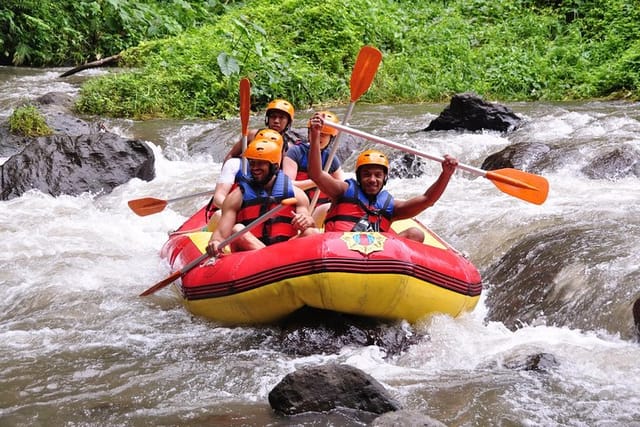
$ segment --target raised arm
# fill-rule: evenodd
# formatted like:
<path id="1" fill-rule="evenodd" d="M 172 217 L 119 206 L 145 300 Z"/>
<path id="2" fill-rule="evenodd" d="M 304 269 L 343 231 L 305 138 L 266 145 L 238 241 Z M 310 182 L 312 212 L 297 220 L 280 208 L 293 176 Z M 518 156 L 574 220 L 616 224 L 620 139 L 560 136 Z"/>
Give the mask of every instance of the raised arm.
<path id="1" fill-rule="evenodd" d="M 310 177 L 316 184 L 319 189 L 326 194 L 333 200 L 337 199 L 342 196 L 349 186 L 345 181 L 339 180 L 323 170 L 322 166 L 320 142 L 320 135 L 323 124 L 323 119 L 321 115 L 317 113 L 311 118 L 309 159 L 308 172 Z"/>
<path id="2" fill-rule="evenodd" d="M 445 190 L 458 164 L 457 159 L 446 154 L 442 163 L 442 171 L 437 180 L 421 195 L 417 196 L 405 201 L 397 200 L 396 199 L 393 220 L 411 218 L 417 215 L 426 209 L 434 205 L 439 199 Z"/>

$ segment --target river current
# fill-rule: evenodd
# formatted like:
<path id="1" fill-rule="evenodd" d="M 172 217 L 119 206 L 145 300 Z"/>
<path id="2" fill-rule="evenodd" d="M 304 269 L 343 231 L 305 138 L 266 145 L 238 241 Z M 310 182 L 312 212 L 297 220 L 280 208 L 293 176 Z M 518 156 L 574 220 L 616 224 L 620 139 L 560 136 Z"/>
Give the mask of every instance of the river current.
<path id="1" fill-rule="evenodd" d="M 630 308 L 640 294 L 640 180 L 636 177 L 591 180 L 581 169 L 595 158 L 623 145 L 640 150 L 640 104 L 621 102 L 584 102 L 580 103 L 515 103 L 507 105 L 526 121 L 515 133 L 417 132 L 437 116 L 445 104 L 385 106 L 356 104 L 350 126 L 438 155 L 449 153 L 468 165 L 479 167 L 487 156 L 517 142 L 537 142 L 553 148 L 555 159 L 538 172 L 550 181 L 549 199 L 542 205 L 533 205 L 501 192 L 490 181 L 458 171 L 440 201 L 418 218 L 470 259 L 483 274 L 485 290 L 477 309 L 460 317 L 436 316 L 415 325 L 400 325 L 410 333 L 426 336 L 401 354 L 387 357 L 382 348 L 346 346 L 337 353 L 297 357 L 266 344 L 272 327 L 224 327 L 190 315 L 168 288 L 146 299 L 137 295 L 170 273 L 158 253 L 168 234 L 207 201 L 206 196 L 173 203 L 160 213 L 138 218 L 128 207 L 126 201 L 146 196 L 169 199 L 212 189 L 228 145 L 239 136 L 240 121 L 148 121 L 105 120 L 106 126 L 116 133 L 149 141 L 156 155 L 156 178 L 149 183 L 135 179 L 108 194 L 52 197 L 35 191 L 0 204 L 0 426 L 263 426 L 366 425 L 367 420 L 351 413 L 311 414 L 286 419 L 273 413 L 267 401 L 268 392 L 288 373 L 304 365 L 337 362 L 353 365 L 378 379 L 406 409 L 421 412 L 452 426 L 595 426 L 640 425 L 640 352 Z M 21 101 L 54 91 L 76 94 L 81 81 L 99 70 L 64 80 L 59 69 L 33 70 L 0 67 L 0 117 L 6 118 Z M 489 319 L 491 293 L 508 286 L 552 289 L 544 298 L 529 301 L 516 328 Z M 439 171 L 439 164 L 426 160 L 421 177 L 389 180 L 388 190 L 398 198 L 412 197 L 430 185 Z M 558 364 L 543 372 L 511 369 L 508 362 L 522 355 L 551 353 Z M 312 111 L 297 111 L 296 125 L 302 127 Z M 251 127 L 262 126 L 262 112 L 251 116 Z M 529 253 L 512 251 L 524 242 L 533 248 Z M 347 172 L 354 166 L 351 156 L 344 162 Z M 332 108 L 341 116 L 346 106 Z M 530 270 L 551 272 L 535 276 Z"/>

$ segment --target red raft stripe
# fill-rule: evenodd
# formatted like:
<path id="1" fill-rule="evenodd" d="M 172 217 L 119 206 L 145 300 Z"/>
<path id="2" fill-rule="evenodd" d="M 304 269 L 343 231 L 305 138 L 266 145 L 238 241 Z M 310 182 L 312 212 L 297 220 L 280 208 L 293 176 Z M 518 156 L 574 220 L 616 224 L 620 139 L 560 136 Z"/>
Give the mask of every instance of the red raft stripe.
<path id="1" fill-rule="evenodd" d="M 220 297 L 236 294 L 269 285 L 275 282 L 301 276 L 321 273 L 390 274 L 409 276 L 448 290 L 468 296 L 479 296 L 483 287 L 481 282 L 469 282 L 449 276 L 425 267 L 403 261 L 385 260 L 367 260 L 367 262 L 338 258 L 331 259 L 313 260 L 292 265 L 285 265 L 262 272 L 251 276 L 229 281 L 212 284 L 200 284 L 192 286 L 181 284 L 180 288 L 183 298 L 187 300 L 195 300 Z"/>

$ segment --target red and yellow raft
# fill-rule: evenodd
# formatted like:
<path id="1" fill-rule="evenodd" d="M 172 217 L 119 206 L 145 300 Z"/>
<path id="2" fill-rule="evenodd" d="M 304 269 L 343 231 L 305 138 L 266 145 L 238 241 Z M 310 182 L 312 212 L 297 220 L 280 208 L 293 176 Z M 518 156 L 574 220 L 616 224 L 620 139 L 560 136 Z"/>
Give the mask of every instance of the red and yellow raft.
<path id="1" fill-rule="evenodd" d="M 444 313 L 454 317 L 475 307 L 480 297 L 482 287 L 480 275 L 472 263 L 423 225 L 414 219 L 395 222 L 392 228 L 397 232 L 409 226 L 417 226 L 423 229 L 426 237 L 423 243 L 403 239 L 394 233 L 354 232 L 329 232 L 276 244 L 259 250 L 224 254 L 189 271 L 175 285 L 187 309 L 194 314 L 226 324 L 265 324 L 278 321 L 305 306 L 349 314 L 394 320 L 405 319 L 413 324 L 431 314 Z M 161 255 L 167 259 L 174 272 L 204 254 L 210 235 L 209 231 L 172 235 L 162 248 Z M 204 211 L 200 211 L 186 222 L 179 230 L 190 230 L 203 227 L 205 223 Z"/>

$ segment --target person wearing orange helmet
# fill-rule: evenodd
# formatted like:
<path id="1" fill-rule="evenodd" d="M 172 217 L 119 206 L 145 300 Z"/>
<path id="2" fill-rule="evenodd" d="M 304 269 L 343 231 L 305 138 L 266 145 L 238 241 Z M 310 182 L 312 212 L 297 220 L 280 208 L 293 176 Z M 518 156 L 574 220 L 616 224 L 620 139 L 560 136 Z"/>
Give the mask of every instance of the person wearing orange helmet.
<path id="1" fill-rule="evenodd" d="M 397 220 L 411 218 L 434 204 L 444 192 L 458 164 L 457 159 L 445 154 L 442 164 L 442 172 L 434 183 L 422 194 L 405 201 L 396 199 L 383 188 L 387 182 L 389 170 L 389 161 L 385 154 L 377 150 L 366 150 L 359 155 L 356 164 L 356 179 L 340 180 L 333 177 L 322 169 L 319 137 L 324 124 L 324 117 L 320 114 L 315 114 L 311 120 L 309 163 L 309 176 L 317 185 L 319 189 L 328 195 L 332 202 L 325 220 L 325 231 L 372 231 L 383 232 L 390 231 L 392 222 Z M 422 241 L 425 233 L 414 227 L 404 231 L 399 235 L 413 240 Z"/>
<path id="2" fill-rule="evenodd" d="M 286 174 L 294 180 L 294 185 L 304 189 L 310 200 L 312 201 L 317 190 L 315 183 L 309 177 L 308 171 L 309 143 L 300 143 L 290 148 L 283 160 L 283 169 Z M 325 168 L 330 154 L 329 148 L 339 132 L 336 129 L 326 125 L 321 128 L 319 139 L 322 161 L 322 167 Z M 330 200 L 327 195 L 321 192 L 318 198 L 316 207 L 312 213 L 317 225 L 321 226 L 329 206 Z M 334 157 L 328 171 L 331 176 L 342 181 L 344 176 L 340 160 L 336 157 Z M 325 121 L 330 121 L 334 123 L 339 123 L 339 119 L 335 114 L 329 111 L 322 111 L 318 113 L 323 115 Z M 309 133 L 311 130 L 311 121 L 310 119 L 307 126 Z"/>
<path id="3" fill-rule="evenodd" d="M 217 225 L 221 215 L 220 207 L 222 207 L 224 200 L 236 183 L 237 179 L 240 175 L 240 171 L 242 166 L 242 159 L 233 157 L 224 162 L 214 190 L 214 194 L 207 207 L 207 216 L 208 222 L 207 229 L 212 232 Z M 279 132 L 268 128 L 264 128 L 257 131 L 254 139 L 265 138 L 275 142 L 282 147 L 284 143 L 282 136 Z"/>
<path id="4" fill-rule="evenodd" d="M 284 148 L 285 150 L 294 145 L 300 142 L 300 138 L 292 130 L 292 125 L 295 113 L 295 109 L 291 103 L 283 99 L 273 99 L 267 106 L 265 116 L 265 124 L 266 128 L 272 129 L 280 133 L 287 144 Z M 242 153 L 242 138 L 232 146 L 232 147 L 225 157 L 225 161 L 234 157 L 239 157 Z M 248 140 L 254 139 L 258 131 L 254 129 L 248 131 Z"/>
<path id="5" fill-rule="evenodd" d="M 248 146 L 243 155 L 248 161 L 250 174 L 239 176 L 237 188 L 233 189 L 224 200 L 220 218 L 207 246 L 207 251 L 214 256 L 217 252 L 220 242 L 261 216 L 265 212 L 279 205 L 285 199 L 295 197 L 296 204 L 285 208 L 264 223 L 255 227 L 231 244 L 231 251 L 251 250 L 258 249 L 276 243 L 281 242 L 298 235 L 303 236 L 316 232 L 314 221 L 308 211 L 309 201 L 305 193 L 299 188 L 294 186 L 291 180 L 281 171 L 282 147 L 279 143 L 266 137 L 257 137 Z"/>
<path id="6" fill-rule="evenodd" d="M 218 220 L 220 215 L 219 211 L 225 198 L 231 190 L 236 180 L 238 173 L 241 169 L 242 162 L 240 157 L 242 153 L 242 137 L 232 147 L 225 157 L 221 171 L 217 179 L 214 194 L 209 203 L 206 210 L 207 220 L 209 221 L 208 229 L 213 230 Z M 265 120 L 266 128 L 260 129 L 253 129 L 248 131 L 247 140 L 251 141 L 265 131 L 274 131 L 281 135 L 283 140 L 288 143 L 282 146 L 285 153 L 289 145 L 299 142 L 294 133 L 290 131 L 295 112 L 293 106 L 288 101 L 281 99 L 275 99 L 268 104 L 266 109 Z"/>

